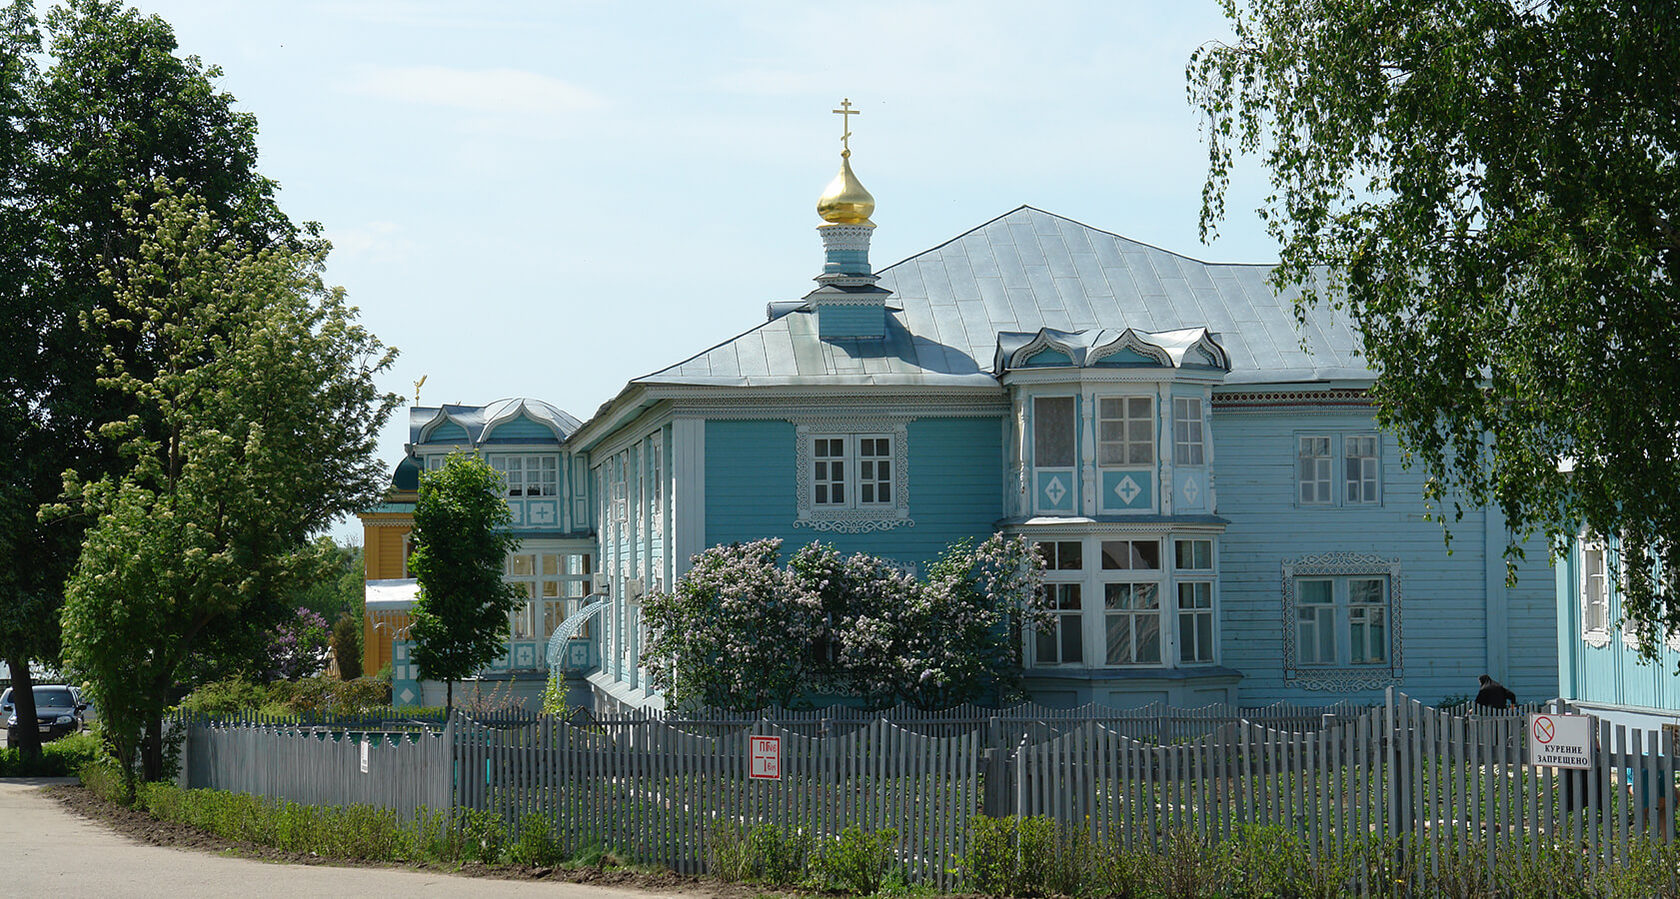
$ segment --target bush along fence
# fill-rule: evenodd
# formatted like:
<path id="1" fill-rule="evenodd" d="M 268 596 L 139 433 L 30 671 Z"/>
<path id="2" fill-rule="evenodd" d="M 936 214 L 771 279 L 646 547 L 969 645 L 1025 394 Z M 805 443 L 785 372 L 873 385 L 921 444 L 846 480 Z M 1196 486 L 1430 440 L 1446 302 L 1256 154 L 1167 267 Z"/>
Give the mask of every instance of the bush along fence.
<path id="1" fill-rule="evenodd" d="M 377 734 L 309 725 L 185 721 L 184 783 L 320 805 L 363 803 L 404 813 L 449 807 L 503 821 L 511 837 L 542 827 L 540 838 L 576 849 L 596 844 L 683 872 L 714 870 L 738 857 L 742 841 L 772 837 L 805 852 L 865 837 L 891 843 L 893 866 L 905 880 L 948 888 L 978 857 L 1001 817 L 1035 821 L 1134 857 L 1171 857 L 1186 845 L 1239 845 L 1252 833 L 1284 834 L 1314 863 L 1359 857 L 1380 845 L 1384 862 L 1350 867 L 1351 888 L 1384 894 L 1398 880 L 1425 884 L 1468 869 L 1480 876 L 1525 858 L 1587 878 L 1673 851 L 1676 755 L 1672 734 L 1625 729 L 1592 719 L 1591 762 L 1579 770 L 1530 763 L 1526 714 L 1457 715 L 1430 709 L 1392 690 L 1383 707 L 1144 709 L 961 708 L 933 714 L 904 708 L 877 714 L 840 710 L 755 716 L 647 714 L 561 720 L 522 713 L 458 714 L 446 727 Z"/>

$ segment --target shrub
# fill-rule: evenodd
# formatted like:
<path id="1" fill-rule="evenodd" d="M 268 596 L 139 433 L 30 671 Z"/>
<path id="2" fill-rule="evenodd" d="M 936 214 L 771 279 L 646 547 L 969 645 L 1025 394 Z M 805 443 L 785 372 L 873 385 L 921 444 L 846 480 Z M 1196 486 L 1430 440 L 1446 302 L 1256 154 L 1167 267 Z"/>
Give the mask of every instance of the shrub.
<path id="1" fill-rule="evenodd" d="M 234 675 L 224 679 L 202 685 L 182 700 L 179 707 L 183 710 L 211 715 L 230 715 L 248 711 L 256 711 L 267 702 L 267 692 L 262 686 L 252 682 L 241 675 Z"/>
<path id="2" fill-rule="evenodd" d="M 1156 870 L 1157 888 L 1164 899 L 1193 899 L 1220 894 L 1222 875 L 1220 867 L 1207 846 L 1188 830 L 1175 830 L 1167 834 Z"/>
<path id="3" fill-rule="evenodd" d="M 840 835 L 824 841 L 815 859 L 816 879 L 822 887 L 862 895 L 871 895 L 880 892 L 896 862 L 895 846 L 899 837 L 895 830 L 885 829 L 868 834 L 855 825 L 846 827 Z"/>
<path id="4" fill-rule="evenodd" d="M 84 732 L 64 737 L 43 745 L 41 755 L 37 757 L 26 757 L 20 749 L 8 747 L 0 750 L 0 777 L 60 777 L 73 776 L 84 766 L 100 756 L 101 748 L 98 739 L 90 733 Z"/>
<path id="5" fill-rule="evenodd" d="M 711 872 L 720 879 L 731 882 L 750 882 L 776 886 L 790 886 L 804 877 L 810 846 L 810 838 L 802 831 L 784 834 L 774 824 L 762 824 L 749 829 L 736 824 L 723 824 L 713 830 L 711 842 Z"/>
<path id="6" fill-rule="evenodd" d="M 532 812 L 525 815 L 521 822 L 518 837 L 508 846 L 507 855 L 509 863 L 533 866 L 556 866 L 566 860 L 566 853 L 563 846 L 554 836 L 549 821 L 540 814 Z"/>
<path id="7" fill-rule="evenodd" d="M 974 819 L 970 854 L 959 862 L 959 870 L 971 889 L 987 894 L 1012 896 L 1055 894 L 1075 895 L 1079 892 L 1098 855 L 1086 830 L 1064 828 L 1052 819 L 1044 816 L 991 818 L 978 816 Z M 1117 876 L 1119 871 L 1110 871 L 1109 876 Z"/>

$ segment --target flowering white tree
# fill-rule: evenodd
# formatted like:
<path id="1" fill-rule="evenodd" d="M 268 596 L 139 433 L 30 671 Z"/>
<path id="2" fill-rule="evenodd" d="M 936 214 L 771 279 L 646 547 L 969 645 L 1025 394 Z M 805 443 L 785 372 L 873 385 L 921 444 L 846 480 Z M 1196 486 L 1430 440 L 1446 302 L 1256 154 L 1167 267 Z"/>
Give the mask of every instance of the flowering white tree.
<path id="1" fill-rule="evenodd" d="M 860 554 L 844 557 L 831 547 L 814 542 L 795 553 L 786 568 L 780 567 L 780 539 L 715 547 L 699 554 L 673 593 L 644 597 L 644 613 L 654 633 L 646 654 L 654 682 L 675 706 L 694 702 L 745 711 L 823 694 L 850 695 L 873 709 L 905 701 L 927 709 L 945 707 L 983 696 L 1011 698 L 1020 693 L 1022 626 L 1038 622 L 1044 615 L 1040 589 L 1042 562 L 1024 538 L 995 535 L 976 548 L 966 542 L 951 547 L 920 582 L 887 560 Z"/>

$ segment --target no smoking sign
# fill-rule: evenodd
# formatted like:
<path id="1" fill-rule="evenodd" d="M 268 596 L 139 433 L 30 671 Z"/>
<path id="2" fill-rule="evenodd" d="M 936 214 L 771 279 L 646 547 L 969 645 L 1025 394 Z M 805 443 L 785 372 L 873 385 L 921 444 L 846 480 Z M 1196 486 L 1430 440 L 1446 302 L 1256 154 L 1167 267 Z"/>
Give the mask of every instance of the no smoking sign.
<path id="1" fill-rule="evenodd" d="M 1593 720 L 1590 716 L 1535 714 L 1529 716 L 1528 727 L 1529 760 L 1532 765 L 1581 769 L 1591 768 L 1593 743 L 1591 733 Z"/>

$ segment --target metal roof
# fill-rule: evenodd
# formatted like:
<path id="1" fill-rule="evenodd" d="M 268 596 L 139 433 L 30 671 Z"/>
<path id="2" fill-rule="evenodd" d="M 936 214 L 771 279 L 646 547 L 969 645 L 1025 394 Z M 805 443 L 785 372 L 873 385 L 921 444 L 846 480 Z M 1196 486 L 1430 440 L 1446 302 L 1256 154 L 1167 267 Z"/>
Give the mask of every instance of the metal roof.
<path id="1" fill-rule="evenodd" d="M 1297 326 L 1293 291 L 1278 296 L 1266 281 L 1271 265 L 1207 264 L 1024 205 L 950 241 L 879 271 L 879 285 L 892 291 L 886 301 L 889 318 L 885 339 L 818 339 L 814 310 L 772 303 L 771 320 L 695 356 L 631 383 L 739 387 L 783 385 L 997 385 L 992 368 L 1000 334 L 1048 329 L 1065 332 L 1105 329 L 1157 332 L 1205 328 L 1229 354 L 1231 368 L 1224 384 L 1370 380 L 1373 375 L 1359 354 L 1360 339 L 1345 315 L 1309 308 L 1305 324 Z"/>
<path id="2" fill-rule="evenodd" d="M 470 441 L 475 445 L 485 440 L 497 425 L 524 416 L 547 427 L 555 433 L 556 440 L 564 440 L 582 425 L 575 417 L 544 401 L 530 398 L 506 398 L 481 406 L 448 404 L 437 407 L 410 407 L 410 444 L 422 443 L 431 429 L 446 422 L 458 425 L 466 432 Z"/>

